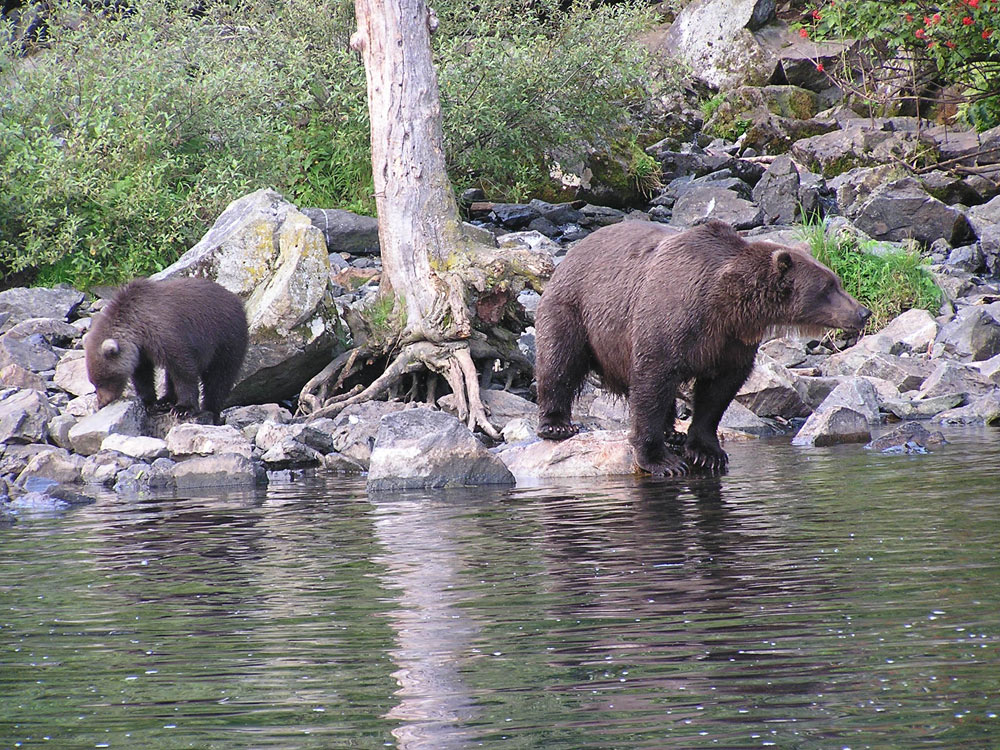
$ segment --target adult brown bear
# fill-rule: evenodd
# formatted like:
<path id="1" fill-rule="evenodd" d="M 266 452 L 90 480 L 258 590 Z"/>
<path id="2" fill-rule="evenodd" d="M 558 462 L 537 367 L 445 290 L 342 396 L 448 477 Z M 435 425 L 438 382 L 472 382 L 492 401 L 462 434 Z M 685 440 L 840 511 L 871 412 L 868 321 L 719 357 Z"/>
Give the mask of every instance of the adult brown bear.
<path id="1" fill-rule="evenodd" d="M 596 371 L 609 391 L 627 397 L 631 415 L 630 439 L 638 466 L 652 474 L 681 475 L 694 466 L 714 471 L 724 470 L 728 460 L 717 439 L 719 419 L 751 372 L 758 347 L 766 331 L 778 327 L 861 329 L 871 313 L 844 291 L 837 276 L 803 249 L 762 242 L 748 242 L 726 223 L 711 221 L 681 233 L 649 222 L 627 222 L 598 230 L 577 244 L 557 267 L 542 296 L 536 319 L 536 372 L 540 437 L 565 440 L 579 429 L 571 423 L 571 405 L 589 371 Z M 692 421 L 679 456 L 668 448 L 667 439 L 674 437 L 675 402 L 678 385 L 694 378 Z"/>
<path id="2" fill-rule="evenodd" d="M 96 388 L 99 408 L 121 397 L 127 381 L 131 380 L 137 394 L 147 406 L 157 403 L 153 369 L 160 367 L 166 370 L 166 393 L 161 403 L 180 413 L 198 412 L 200 380 L 202 393 L 201 409 L 213 414 L 216 420 L 234 384 L 247 349 L 248 329 L 244 306 L 239 297 L 218 284 L 207 279 L 190 277 L 160 281 L 134 280 L 121 289 L 103 311 L 96 316 L 84 340 L 88 377 Z"/>

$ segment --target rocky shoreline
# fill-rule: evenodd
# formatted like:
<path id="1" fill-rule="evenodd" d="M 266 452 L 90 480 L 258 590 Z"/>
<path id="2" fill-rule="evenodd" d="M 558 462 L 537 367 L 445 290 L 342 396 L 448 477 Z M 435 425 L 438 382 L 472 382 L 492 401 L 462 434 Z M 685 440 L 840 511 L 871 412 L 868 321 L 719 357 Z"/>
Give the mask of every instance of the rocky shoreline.
<path id="1" fill-rule="evenodd" d="M 911 117 L 863 117 L 836 102 L 815 61 L 834 66 L 842 50 L 803 49 L 787 30 L 771 26 L 753 33 L 769 46 L 762 86 L 728 81 L 724 105 L 709 117 L 683 100 L 654 103 L 671 133 L 644 150 L 657 164 L 657 180 L 640 185 L 605 153 L 562 173 L 563 202 L 498 203 L 476 190 L 461 196 L 468 230 L 480 241 L 557 263 L 573 243 L 600 227 L 623 221 L 656 221 L 682 229 L 709 217 L 729 222 L 748 236 L 790 244 L 801 241 L 803 219 L 822 216 L 828 238 L 845 232 L 872 253 L 901 248 L 920 251 L 944 297 L 938 314 L 913 308 L 859 341 L 822 341 L 792 335 L 763 343 L 752 375 L 722 420 L 722 435 L 728 441 L 783 434 L 802 447 L 871 440 L 886 422 L 903 422 L 897 438 L 879 438 L 875 450 L 919 451 L 942 440 L 921 426 L 979 425 L 1000 423 L 1000 128 L 974 134 Z M 502 443 L 474 435 L 449 412 L 449 396 L 430 404 L 387 400 L 350 406 L 333 418 L 296 418 L 291 410 L 301 387 L 352 342 L 351 322 L 375 296 L 381 272 L 376 221 L 341 210 L 296 207 L 266 188 L 233 202 L 194 248 L 154 278 L 196 274 L 211 277 L 244 299 L 250 326 L 251 348 L 232 399 L 243 405 L 225 410 L 222 425 L 179 423 L 169 415 L 148 414 L 128 397 L 99 411 L 86 374 L 81 339 L 104 300 L 73 289 L 9 289 L 0 293 L 0 516 L 24 507 L 62 507 L 92 499 L 91 487 L 127 493 L 257 485 L 288 471 L 314 470 L 364 474 L 372 491 L 633 472 L 625 406 L 589 384 L 574 410 L 585 431 L 566 442 L 538 441 L 530 388 L 489 385 L 482 395 Z M 527 325 L 517 344 L 526 361 L 533 361 L 532 319 L 540 295 L 527 289 L 518 295 Z M 735 140 L 706 136 L 727 118 L 744 124 Z"/>

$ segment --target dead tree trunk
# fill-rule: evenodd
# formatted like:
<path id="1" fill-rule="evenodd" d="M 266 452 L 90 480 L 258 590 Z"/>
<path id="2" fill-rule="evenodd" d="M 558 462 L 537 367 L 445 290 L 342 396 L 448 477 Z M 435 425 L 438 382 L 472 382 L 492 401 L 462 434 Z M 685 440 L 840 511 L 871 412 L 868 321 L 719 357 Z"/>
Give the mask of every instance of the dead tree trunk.
<path id="1" fill-rule="evenodd" d="M 337 413 L 348 404 L 379 396 L 407 373 L 424 367 L 444 377 L 456 396 L 459 414 L 469 426 L 497 436 L 480 399 L 479 380 L 469 344 L 486 345 L 474 340 L 471 295 L 493 295 L 498 288 L 508 295 L 527 285 L 535 286 L 552 271 L 534 255 L 506 253 L 473 242 L 466 236 L 446 170 L 437 79 L 432 60 L 430 37 L 436 23 L 423 0 L 354 0 L 358 28 L 350 43 L 362 55 L 366 69 L 374 183 L 383 269 L 379 297 L 392 300 L 398 330 L 393 342 L 399 352 L 382 376 L 362 391 L 328 398 L 357 359 L 359 352 L 347 353 L 307 384 L 300 395 L 300 411 L 313 417 Z"/>

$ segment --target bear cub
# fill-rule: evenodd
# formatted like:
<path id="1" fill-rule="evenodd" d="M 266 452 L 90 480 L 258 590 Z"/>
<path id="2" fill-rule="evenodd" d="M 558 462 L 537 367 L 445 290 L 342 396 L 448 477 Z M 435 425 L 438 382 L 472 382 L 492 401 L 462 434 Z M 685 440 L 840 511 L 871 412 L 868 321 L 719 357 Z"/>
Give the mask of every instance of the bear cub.
<path id="1" fill-rule="evenodd" d="M 565 440 L 579 430 L 571 421 L 571 405 L 589 371 L 597 372 L 607 390 L 627 398 L 630 409 L 630 438 L 638 467 L 653 474 L 683 475 L 694 466 L 711 471 L 724 471 L 729 459 L 718 442 L 717 429 L 722 415 L 750 374 L 759 345 L 768 331 L 781 328 L 861 330 L 871 313 L 844 291 L 837 276 L 805 249 L 743 239 L 730 225 L 714 220 L 679 233 L 653 223 L 633 221 L 601 228 L 570 249 L 545 288 L 536 316 L 536 373 L 540 437 Z M 686 436 L 674 432 L 677 386 L 694 379 L 692 421 Z"/>
<path id="2" fill-rule="evenodd" d="M 216 422 L 234 383 L 247 350 L 248 328 L 244 307 L 240 298 L 215 282 L 202 278 L 189 277 L 158 281 L 138 278 L 121 288 L 104 310 L 96 316 L 84 340 L 88 377 L 97 390 L 98 407 L 102 407 L 121 397 L 129 379 L 145 406 L 170 407 L 179 414 L 194 414 L 199 409 L 199 381 L 202 393 L 201 410 L 211 413 Z M 166 370 L 166 395 L 158 402 L 153 374 L 156 366 Z"/>

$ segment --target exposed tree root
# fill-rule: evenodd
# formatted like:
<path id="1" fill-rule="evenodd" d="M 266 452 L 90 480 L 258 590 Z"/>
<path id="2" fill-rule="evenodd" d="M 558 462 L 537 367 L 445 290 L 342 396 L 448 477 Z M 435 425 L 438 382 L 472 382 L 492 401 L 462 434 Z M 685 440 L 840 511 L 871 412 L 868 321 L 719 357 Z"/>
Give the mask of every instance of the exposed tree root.
<path id="1" fill-rule="evenodd" d="M 435 343 L 422 341 L 406 345 L 380 376 L 367 387 L 357 386 L 348 393 L 327 398 L 327 394 L 341 385 L 353 369 L 355 363 L 368 357 L 372 353 L 364 348 L 355 348 L 339 356 L 304 386 L 299 397 L 299 413 L 308 420 L 334 416 L 350 405 L 378 398 L 400 383 L 405 375 L 425 370 L 442 375 L 455 395 L 458 416 L 472 430 L 479 429 L 494 438 L 499 437 L 499 433 L 489 420 L 480 393 L 479 377 L 467 341 Z"/>

